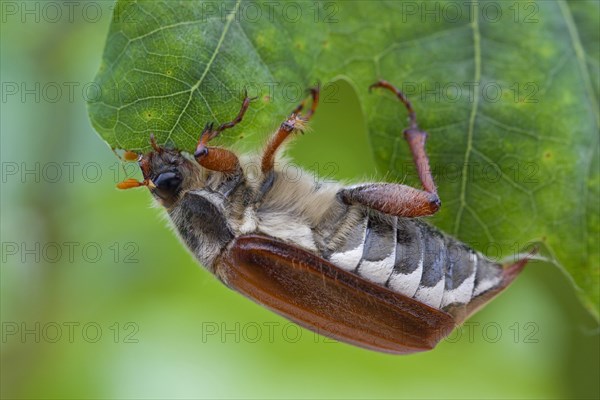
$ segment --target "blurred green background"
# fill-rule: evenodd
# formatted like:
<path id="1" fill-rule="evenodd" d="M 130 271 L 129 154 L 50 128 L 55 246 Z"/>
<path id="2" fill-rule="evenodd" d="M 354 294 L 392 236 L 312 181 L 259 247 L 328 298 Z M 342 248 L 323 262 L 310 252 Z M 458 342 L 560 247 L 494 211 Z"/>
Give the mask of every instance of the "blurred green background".
<path id="1" fill-rule="evenodd" d="M 407 356 L 383 355 L 336 343 L 303 330 L 232 292 L 199 267 L 169 229 L 162 211 L 152 206 L 146 190 L 119 191 L 113 186 L 126 175 L 115 157 L 90 127 L 85 104 L 86 97 L 94 96 L 93 78 L 99 64 L 112 9 L 112 2 L 3 2 L 1 33 L 1 243 L 1 398 L 599 398 L 599 354 L 598 325 L 580 306 L 568 279 L 557 269 L 533 263 L 509 290 L 431 352 Z M 297 140 L 289 155 L 304 167 L 347 180 L 382 179 L 386 171 L 377 171 L 372 161 L 360 106 L 352 88 L 341 81 L 337 100 L 323 104 L 315 118 L 312 131 Z"/>

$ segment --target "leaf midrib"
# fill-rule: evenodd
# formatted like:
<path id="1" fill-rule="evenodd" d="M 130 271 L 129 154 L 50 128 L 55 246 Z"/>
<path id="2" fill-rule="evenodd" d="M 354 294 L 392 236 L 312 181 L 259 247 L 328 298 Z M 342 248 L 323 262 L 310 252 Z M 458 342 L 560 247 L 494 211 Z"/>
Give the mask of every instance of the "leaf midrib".
<path id="1" fill-rule="evenodd" d="M 192 100 L 195 91 L 199 88 L 211 67 L 223 43 L 225 37 L 229 29 L 237 14 L 241 0 L 237 0 L 234 9 L 227 17 L 223 31 L 215 48 L 202 74 L 196 83 L 191 88 L 187 103 L 183 108 L 173 126 L 169 131 L 165 143 L 169 140 L 172 134 L 178 125 L 182 117 L 186 112 Z"/>
<path id="2" fill-rule="evenodd" d="M 468 166 L 469 161 L 472 150 L 473 137 L 475 121 L 477 113 L 479 101 L 479 91 L 475 90 L 469 120 L 467 136 L 467 141 L 462 172 L 459 207 L 455 221 L 454 228 L 454 235 L 457 236 L 459 232 L 463 213 L 467 206 L 466 193 Z M 479 83 L 481 79 L 481 54 L 480 35 L 478 15 L 479 2 L 474 2 L 471 15 L 475 15 L 470 23 L 473 33 L 474 61 L 474 82 Z"/>

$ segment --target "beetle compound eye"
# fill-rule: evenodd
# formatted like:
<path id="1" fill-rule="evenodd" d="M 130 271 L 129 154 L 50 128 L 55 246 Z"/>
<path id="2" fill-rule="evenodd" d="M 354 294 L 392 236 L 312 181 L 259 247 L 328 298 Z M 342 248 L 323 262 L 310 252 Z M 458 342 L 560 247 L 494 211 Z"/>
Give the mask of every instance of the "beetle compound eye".
<path id="1" fill-rule="evenodd" d="M 176 173 L 172 172 L 167 172 L 159 175 L 153 182 L 157 188 L 162 191 L 167 191 L 171 192 L 176 191 L 179 187 L 182 181 L 180 177 Z"/>

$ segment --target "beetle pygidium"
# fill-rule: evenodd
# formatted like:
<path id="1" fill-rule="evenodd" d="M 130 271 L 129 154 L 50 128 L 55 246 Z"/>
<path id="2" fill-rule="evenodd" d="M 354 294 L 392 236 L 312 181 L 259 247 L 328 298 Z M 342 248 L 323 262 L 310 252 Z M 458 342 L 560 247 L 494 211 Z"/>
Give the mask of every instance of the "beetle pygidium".
<path id="1" fill-rule="evenodd" d="M 395 183 L 367 183 L 344 188 L 340 183 L 316 182 L 311 178 L 290 182 L 275 165 L 276 154 L 281 145 L 296 132 L 302 132 L 318 105 L 319 89 L 312 89 L 312 107 L 302 115 L 304 104 L 298 106 L 272 136 L 261 154 L 241 159 L 227 149 L 207 145 L 212 139 L 241 121 L 252 99 L 246 97 L 237 118 L 216 128 L 211 123 L 202 131 L 193 159 L 176 150 L 160 147 L 151 136 L 153 150 L 138 159 L 144 178 L 143 183 L 130 179 L 118 184 L 120 188 L 146 186 L 167 212 L 179 235 L 201 264 L 229 287 L 305 327 L 338 340 L 374 350 L 395 353 L 409 353 L 431 349 L 455 327 L 508 286 L 524 267 L 528 259 L 504 266 L 493 262 L 464 244 L 430 226 L 418 218 L 434 214 L 441 205 L 430 170 L 425 148 L 426 133 L 419 128 L 411 104 L 401 92 L 384 80 L 371 86 L 391 90 L 409 111 L 409 126 L 403 132 L 411 150 L 423 190 Z M 259 174 L 247 167 L 260 164 Z"/>

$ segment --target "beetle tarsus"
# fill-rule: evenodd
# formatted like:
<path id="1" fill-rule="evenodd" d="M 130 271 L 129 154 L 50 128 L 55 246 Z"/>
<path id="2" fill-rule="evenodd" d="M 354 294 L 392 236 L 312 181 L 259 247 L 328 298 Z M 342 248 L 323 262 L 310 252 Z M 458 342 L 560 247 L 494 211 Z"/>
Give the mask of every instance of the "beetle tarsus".
<path id="1" fill-rule="evenodd" d="M 154 150 L 155 151 L 159 153 L 162 153 L 163 149 L 157 144 L 155 137 L 153 133 L 151 133 L 150 136 L 150 143 L 152 147 Z"/>
<path id="2" fill-rule="evenodd" d="M 409 127 L 414 129 L 418 129 L 418 126 L 416 118 L 416 114 L 413 108 L 411 103 L 402 91 L 401 91 L 393 85 L 388 82 L 384 80 L 381 80 L 369 86 L 369 91 L 371 92 L 373 88 L 384 88 L 389 90 L 395 94 L 399 100 L 403 103 L 406 108 L 408 112 L 409 118 Z"/>
<path id="3" fill-rule="evenodd" d="M 304 131 L 305 125 L 313 116 L 319 103 L 320 84 L 318 84 L 314 87 L 309 89 L 311 95 L 312 103 L 310 109 L 303 115 L 300 114 L 305 106 L 305 100 L 302 101 L 292 112 L 286 121 L 281 124 L 277 132 L 270 139 L 263 155 L 261 166 L 262 173 L 265 174 L 272 170 L 274 166 L 275 154 L 280 147 L 290 135 L 295 131 L 303 133 Z"/>
<path id="4" fill-rule="evenodd" d="M 424 190 L 437 196 L 437 190 L 431 172 L 427 155 L 425 149 L 425 145 L 427 133 L 419 128 L 416 119 L 416 114 L 411 103 L 405 95 L 397 88 L 385 80 L 381 80 L 369 86 L 369 90 L 376 88 L 384 88 L 389 90 L 395 94 L 399 100 L 403 103 L 407 110 L 409 115 L 409 127 L 403 131 L 405 138 L 409 145 L 418 174 Z"/>

